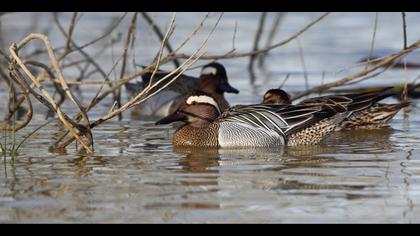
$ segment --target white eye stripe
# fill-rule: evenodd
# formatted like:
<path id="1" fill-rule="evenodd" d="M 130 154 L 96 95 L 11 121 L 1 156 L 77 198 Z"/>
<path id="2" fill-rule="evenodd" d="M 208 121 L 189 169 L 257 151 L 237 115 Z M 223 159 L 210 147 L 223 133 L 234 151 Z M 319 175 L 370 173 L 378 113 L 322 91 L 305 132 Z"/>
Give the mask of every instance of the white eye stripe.
<path id="1" fill-rule="evenodd" d="M 217 71 L 217 68 L 209 66 L 209 67 L 202 68 L 204 69 L 201 71 L 201 75 L 216 75 Z"/>
<path id="2" fill-rule="evenodd" d="M 187 99 L 186 103 L 190 105 L 194 102 L 201 103 L 205 103 L 213 105 L 217 110 L 219 113 L 220 115 L 221 113 L 219 107 L 216 101 L 211 97 L 203 95 L 199 96 L 191 96 Z"/>

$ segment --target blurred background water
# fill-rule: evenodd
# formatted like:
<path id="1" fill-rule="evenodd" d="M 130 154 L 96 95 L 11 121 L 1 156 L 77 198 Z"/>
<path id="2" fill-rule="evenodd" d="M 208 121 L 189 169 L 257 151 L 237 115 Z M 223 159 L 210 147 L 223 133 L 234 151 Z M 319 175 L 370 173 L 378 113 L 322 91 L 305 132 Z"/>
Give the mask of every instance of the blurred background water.
<path id="1" fill-rule="evenodd" d="M 152 122 L 133 119 L 127 111 L 121 121 L 114 119 L 94 130 L 95 154 L 88 158 L 76 156 L 70 151 L 66 154 L 51 153 L 47 150 L 63 129 L 58 123 L 51 123 L 24 144 L 15 160 L 3 159 L 0 171 L 0 222 L 233 222 L 396 222 L 401 223 L 420 222 L 420 170 L 419 147 L 420 111 L 414 99 L 407 117 L 401 112 L 392 120 L 390 129 L 337 133 L 329 137 L 324 144 L 315 147 L 297 148 L 221 150 L 215 149 L 173 148 L 170 139 L 175 129 L 169 127 L 155 127 Z M 291 76 L 283 88 L 293 93 L 305 90 L 304 66 L 307 71 L 309 87 L 339 79 L 362 69 L 361 67 L 341 71 L 369 54 L 372 39 L 375 13 L 332 13 L 299 37 L 304 60 L 303 65 L 296 40 L 269 52 L 262 68 L 256 67 L 256 80 L 252 85 L 247 67 L 249 58 L 220 60 L 226 67 L 230 83 L 241 91 L 238 95 L 226 95 L 232 105 L 259 102 L 266 89 L 280 86 L 287 73 Z M 225 13 L 205 48 L 209 55 L 223 54 L 235 48 L 237 52 L 251 51 L 260 13 Z M 53 22 L 52 13 L 9 13 L 1 17 L 2 48 L 7 48 L 13 42 L 18 42 L 31 32 L 47 33 L 54 47 L 65 46 L 65 40 Z M 384 56 L 402 49 L 403 43 L 401 13 L 379 13 L 373 56 Z M 134 64 L 150 64 L 160 46 L 157 37 L 145 21 L 139 18 L 134 49 L 130 51 L 130 62 L 127 67 L 128 73 L 139 69 Z M 81 45 L 94 39 L 105 32 L 110 23 L 124 13 L 83 13 L 74 30 L 74 39 Z M 285 13 L 274 42 L 281 42 L 323 13 Z M 377 77 L 347 87 L 381 86 L 413 81 L 419 74 L 419 69 L 402 70 L 389 70 Z M 177 13 L 175 30 L 170 40 L 173 46 L 179 45 L 201 20 L 206 13 Z M 211 13 L 202 30 L 181 52 L 190 54 L 197 48 L 216 22 L 218 13 Z M 123 39 L 95 59 L 108 71 L 124 48 Z M 420 13 L 407 13 L 408 45 L 417 40 L 420 33 Z M 45 108 L 38 104 L 32 123 L 17 135 L 28 133 L 45 122 Z M 101 117 L 109 110 L 112 102 L 109 98 L 88 114 L 92 120 Z M 162 29 L 169 24 L 171 13 L 149 13 Z M 109 38 L 125 37 L 130 18 L 130 13 Z M 96 93 L 98 86 L 89 86 L 78 95 L 85 104 Z M 260 48 L 264 46 L 275 13 L 269 13 Z M 106 39 L 87 48 L 87 52 L 94 54 L 112 39 Z M 61 13 L 59 17 L 63 26 L 68 26 L 73 13 Z M 406 57 L 409 62 L 420 63 L 420 54 L 416 51 Z M 76 79 L 78 71 L 64 70 L 66 79 Z M 0 90 L 1 97 L 6 98 L 7 88 L 2 82 Z M 74 110 L 70 104 L 65 103 L 63 108 L 71 114 Z M 193 69 L 186 74 L 198 76 L 200 69 Z M 26 51 L 37 48 L 41 44 L 33 43 Z M 2 101 L 0 110 L 3 115 L 6 101 Z M 117 79 L 120 73 L 111 73 L 111 79 Z M 97 73 L 89 79 L 102 79 Z M 172 69 L 173 65 L 169 63 L 163 69 Z M 203 65 L 208 61 L 200 61 L 195 65 Z M 397 102 L 392 97 L 385 102 Z"/>

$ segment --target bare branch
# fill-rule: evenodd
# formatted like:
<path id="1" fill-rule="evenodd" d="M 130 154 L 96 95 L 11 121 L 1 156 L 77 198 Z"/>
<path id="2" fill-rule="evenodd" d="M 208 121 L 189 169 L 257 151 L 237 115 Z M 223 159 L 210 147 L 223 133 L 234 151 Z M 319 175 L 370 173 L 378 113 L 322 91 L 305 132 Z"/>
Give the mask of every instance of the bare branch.
<path id="1" fill-rule="evenodd" d="M 373 50 L 375 41 L 377 28 L 378 18 L 378 12 L 376 12 L 375 16 L 374 27 L 372 39 L 370 48 L 368 58 L 367 57 L 367 62 L 365 66 L 365 69 L 367 69 L 367 68 L 370 63 L 370 62 L 372 55 Z"/>
<path id="2" fill-rule="evenodd" d="M 149 87 L 152 82 L 152 80 L 154 77 L 156 73 L 159 68 L 161 59 L 162 59 L 163 49 L 168 41 L 170 35 L 173 30 L 176 16 L 176 13 L 173 13 L 172 15 L 168 29 L 165 34 L 165 35 L 162 39 L 160 49 L 158 52 L 158 54 L 156 60 L 156 66 L 155 66 L 152 74 L 149 81 Z"/>
<path id="3" fill-rule="evenodd" d="M 283 12 L 278 12 L 272 26 L 268 37 L 266 42 L 265 47 L 269 47 L 272 43 L 279 27 L 282 19 L 284 18 L 285 13 Z M 259 55 L 258 66 L 261 67 L 262 67 L 265 61 L 265 58 L 267 54 L 267 52 L 265 53 L 261 53 L 260 57 Z"/>
<path id="4" fill-rule="evenodd" d="M 151 17 L 145 12 L 141 12 L 142 17 L 146 20 L 156 34 L 162 43 L 164 40 L 164 36 L 159 28 L 155 23 Z M 173 50 L 171 44 L 168 42 L 166 42 L 165 46 L 167 49 L 169 53 L 173 53 Z M 180 66 L 180 62 L 175 58 L 173 61 L 175 67 L 179 67 Z"/>
<path id="5" fill-rule="evenodd" d="M 420 40 L 416 41 L 416 42 L 405 49 L 398 52 L 390 55 L 382 60 L 371 67 L 367 69 L 357 73 L 351 75 L 339 80 L 329 83 L 328 83 L 308 89 L 292 97 L 292 100 L 294 100 L 310 94 L 326 90 L 335 87 L 340 86 L 366 75 L 371 72 L 390 63 L 396 59 L 420 47 Z"/>
<path id="6" fill-rule="evenodd" d="M 121 69 L 120 74 L 120 79 L 124 77 L 128 52 L 128 48 L 130 43 L 131 36 L 134 32 L 136 28 L 137 17 L 138 13 L 136 13 L 138 12 L 134 13 L 129 27 L 128 28 L 127 36 L 123 52 L 123 60 Z M 119 88 L 116 93 L 116 95 L 115 100 L 118 107 L 121 107 L 121 89 Z M 118 115 L 120 121 L 122 119 L 122 115 L 120 114 Z"/>
<path id="7" fill-rule="evenodd" d="M 304 57 L 303 49 L 299 39 L 299 37 L 297 37 L 296 40 L 297 44 L 298 44 L 300 60 L 301 60 L 301 64 L 303 69 L 304 78 L 305 82 L 305 89 L 308 89 L 309 87 L 308 74 L 305 62 Z"/>
<path id="8" fill-rule="evenodd" d="M 67 39 L 65 49 L 65 53 L 63 54 L 65 54 L 71 49 L 71 45 L 73 32 L 75 26 L 75 22 L 77 17 L 77 14 L 79 13 L 75 12 L 72 17 L 70 25 L 68 31 L 67 35 Z"/>
<path id="9" fill-rule="evenodd" d="M 330 14 L 329 12 L 328 12 L 319 17 L 288 38 L 280 42 L 270 46 L 254 51 L 242 53 L 231 53 L 220 55 L 214 55 L 204 56 L 200 58 L 203 60 L 214 60 L 227 59 L 245 57 L 258 54 L 267 52 L 273 49 L 284 45 L 288 43 L 303 33 Z M 191 56 L 184 54 L 177 54 L 172 56 L 172 58 L 188 58 Z"/>
<path id="10" fill-rule="evenodd" d="M 403 31 L 404 45 L 404 49 L 408 48 L 407 47 L 407 40 L 406 25 L 406 16 L 405 12 L 402 12 L 402 17 L 403 27 Z"/>
<path id="11" fill-rule="evenodd" d="M 258 51 L 258 47 L 261 36 L 264 26 L 267 13 L 266 12 L 262 12 L 260 16 L 259 22 L 255 36 L 252 51 Z M 251 84 L 254 84 L 255 80 L 254 71 L 254 64 L 256 57 L 257 59 L 258 54 L 251 54 L 250 57 L 248 67 L 248 69 L 251 75 L 250 77 L 251 79 Z"/>
<path id="12" fill-rule="evenodd" d="M 32 33 L 24 39 L 18 44 L 13 44 L 9 49 L 11 56 L 16 63 L 22 68 L 25 73 L 31 80 L 41 91 L 44 95 L 48 101 L 57 113 L 59 117 L 61 122 L 65 125 L 74 136 L 82 145 L 88 153 L 93 153 L 92 149 L 85 143 L 73 128 L 80 128 L 80 125 L 72 124 L 71 120 L 66 117 L 64 112 L 62 112 L 60 108 L 50 95 L 46 89 L 42 87 L 40 83 L 32 73 L 28 69 L 26 66 L 18 56 L 17 53 L 19 50 L 32 40 L 37 39 L 41 40 L 44 44 L 46 48 L 52 64 L 63 89 L 66 93 L 66 94 L 79 110 L 84 118 L 85 128 L 89 128 L 90 124 L 89 119 L 83 107 L 78 100 L 72 93 L 69 88 L 63 76 L 62 72 L 47 36 L 40 34 L 36 34 Z"/>

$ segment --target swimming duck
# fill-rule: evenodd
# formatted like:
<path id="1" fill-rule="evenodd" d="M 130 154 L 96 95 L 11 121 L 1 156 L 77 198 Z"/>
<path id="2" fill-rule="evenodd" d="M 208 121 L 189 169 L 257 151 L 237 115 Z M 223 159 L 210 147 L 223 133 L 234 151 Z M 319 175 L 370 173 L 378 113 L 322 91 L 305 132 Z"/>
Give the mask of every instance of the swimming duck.
<path id="1" fill-rule="evenodd" d="M 178 128 L 173 136 L 172 143 L 177 146 L 196 146 L 219 147 L 264 147 L 283 146 L 312 145 L 320 143 L 327 135 L 334 131 L 335 127 L 347 116 L 347 109 L 340 104 L 324 105 L 290 105 L 268 104 L 239 105 L 231 108 L 223 112 L 214 97 L 208 94 L 201 92 L 196 92 L 186 98 L 181 105 L 175 112 L 156 122 L 156 125 L 163 124 L 167 124 L 178 121 L 186 123 Z"/>
<path id="2" fill-rule="evenodd" d="M 203 66 L 199 78 L 186 75 L 181 75 L 172 83 L 166 88 L 154 96 L 148 99 L 144 103 L 139 104 L 137 108 L 139 115 L 154 117 L 163 117 L 175 111 L 190 92 L 197 90 L 210 94 L 218 103 L 222 111 L 226 110 L 230 106 L 223 93 L 234 93 L 238 95 L 239 91 L 228 83 L 228 79 L 225 67 L 221 63 L 213 62 Z M 143 89 L 150 81 L 152 73 L 143 74 L 141 83 L 133 84 L 129 83 L 126 87 L 128 92 L 132 96 Z M 169 72 L 158 71 L 154 76 L 153 81 L 158 81 L 168 74 Z M 163 84 L 169 81 L 174 77 L 172 76 L 164 80 L 166 81 L 161 83 Z M 157 87 L 154 91 L 158 89 Z"/>
<path id="3" fill-rule="evenodd" d="M 333 103 L 339 103 L 344 105 L 351 101 L 354 104 L 348 107 L 349 115 L 336 129 L 336 131 L 343 129 L 377 129 L 388 126 L 389 121 L 398 113 L 400 109 L 409 105 L 408 101 L 397 104 L 390 104 L 378 103 L 379 101 L 395 94 L 391 91 L 393 87 L 389 87 L 369 92 L 345 94 L 341 95 L 332 95 L 310 98 L 304 100 L 297 104 L 318 104 L 322 103 L 326 104 Z M 290 96 L 288 93 L 281 89 L 270 89 L 264 94 L 262 104 L 292 104 Z"/>

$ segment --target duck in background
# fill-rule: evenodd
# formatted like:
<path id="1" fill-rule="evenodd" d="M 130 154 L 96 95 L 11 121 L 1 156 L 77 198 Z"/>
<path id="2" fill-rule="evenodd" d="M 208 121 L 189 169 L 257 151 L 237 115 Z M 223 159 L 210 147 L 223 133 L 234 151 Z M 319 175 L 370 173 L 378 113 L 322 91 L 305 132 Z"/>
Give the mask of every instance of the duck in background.
<path id="1" fill-rule="evenodd" d="M 377 129 L 389 126 L 389 121 L 403 108 L 408 106 L 409 102 L 404 102 L 397 104 L 391 104 L 377 103 L 381 100 L 396 94 L 397 93 L 392 92 L 393 87 L 389 87 L 373 91 L 360 93 L 353 93 L 338 95 L 332 95 L 309 98 L 298 103 L 299 105 L 320 104 L 334 104 L 339 103 L 344 105 L 350 102 L 352 105 L 348 106 L 349 113 L 347 118 L 336 128 L 336 132 L 343 129 Z M 264 94 L 262 104 L 280 104 L 287 105 L 292 104 L 290 95 L 285 91 L 281 89 L 270 89 Z"/>
<path id="2" fill-rule="evenodd" d="M 224 66 L 216 61 L 203 66 L 199 78 L 186 75 L 180 75 L 174 82 L 154 96 L 148 99 L 143 103 L 134 108 L 136 115 L 155 118 L 159 118 L 164 117 L 174 112 L 191 92 L 196 91 L 200 91 L 211 95 L 215 100 L 222 111 L 223 111 L 229 108 L 229 104 L 224 95 L 224 93 L 230 93 L 239 94 L 238 90 L 229 84 L 226 70 Z M 126 88 L 130 98 L 143 89 L 150 81 L 152 73 L 148 72 L 142 76 L 142 82 L 134 84 L 132 83 L 127 84 Z M 168 74 L 169 72 L 158 71 L 154 77 L 152 83 L 158 81 Z M 176 74 L 165 79 L 161 84 L 165 84 L 171 80 Z M 150 92 L 152 93 L 160 88 L 156 88 Z"/>

